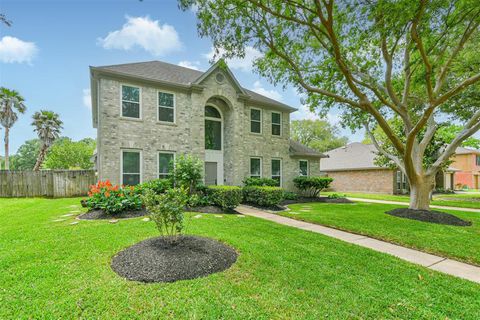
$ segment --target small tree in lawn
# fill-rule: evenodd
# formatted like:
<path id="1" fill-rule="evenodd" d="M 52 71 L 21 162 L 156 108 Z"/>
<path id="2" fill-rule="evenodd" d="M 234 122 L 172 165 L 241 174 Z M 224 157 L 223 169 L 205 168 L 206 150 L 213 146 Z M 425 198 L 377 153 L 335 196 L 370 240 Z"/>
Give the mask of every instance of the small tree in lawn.
<path id="1" fill-rule="evenodd" d="M 217 54 L 225 58 L 244 57 L 246 49 L 259 51 L 258 58 L 254 62 L 255 70 L 275 83 L 291 85 L 308 96 L 306 102 L 321 115 L 325 115 L 334 107 L 341 112 L 342 124 L 354 130 L 364 127 L 368 132 L 378 124 L 397 153 L 391 154 L 373 139 L 378 151 L 395 163 L 407 175 L 411 188 L 410 209 L 429 209 L 430 197 L 436 174 L 454 153 L 458 146 L 480 129 L 480 25 L 480 7 L 476 0 L 385 0 L 381 1 L 341 0 L 292 1 L 286 0 L 179 0 L 181 7 L 186 10 L 195 4 L 200 36 L 209 36 L 213 41 Z M 454 121 L 463 128 L 448 145 L 441 150 L 435 162 L 425 167 L 423 162 L 424 154 L 443 121 Z M 387 121 L 395 116 L 400 119 L 405 140 L 398 135 Z"/>
<path id="2" fill-rule="evenodd" d="M 59 118 L 59 116 L 57 113 L 50 111 L 42 110 L 35 113 L 32 118 L 33 118 L 32 126 L 34 126 L 34 130 L 37 134 L 41 142 L 41 146 L 39 154 L 33 170 L 38 171 L 42 164 L 45 159 L 48 149 L 59 136 L 62 128 L 62 122 Z"/>
<path id="3" fill-rule="evenodd" d="M 17 91 L 8 89 L 0 86 L 0 124 L 4 127 L 5 131 L 4 135 L 5 151 L 5 158 L 4 169 L 9 171 L 9 136 L 10 130 L 18 118 L 17 112 L 22 114 L 26 112 L 26 107 L 24 103 L 24 99 Z"/>
<path id="4" fill-rule="evenodd" d="M 183 188 L 172 188 L 161 194 L 156 194 L 153 190 L 149 189 L 145 190 L 145 193 L 142 197 L 145 206 L 150 215 L 151 218 L 155 223 L 160 234 L 167 237 L 168 240 L 174 242 L 182 235 L 184 228 L 184 208 L 188 200 L 187 190 Z"/>

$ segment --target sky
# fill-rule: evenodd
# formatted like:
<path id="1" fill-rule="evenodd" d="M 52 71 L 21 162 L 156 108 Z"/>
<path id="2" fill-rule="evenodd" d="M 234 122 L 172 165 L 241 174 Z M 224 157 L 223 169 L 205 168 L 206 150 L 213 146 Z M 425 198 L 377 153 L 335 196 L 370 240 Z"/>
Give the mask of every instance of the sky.
<path id="1" fill-rule="evenodd" d="M 12 23 L 12 27 L 0 26 L 0 85 L 18 91 L 25 99 L 27 110 L 13 126 L 10 136 L 10 153 L 14 153 L 24 141 L 35 137 L 31 123 L 31 116 L 35 111 L 46 109 L 57 112 L 64 123 L 62 134 L 76 140 L 97 135 L 91 121 L 91 105 L 89 95 L 89 67 L 143 61 L 158 60 L 206 71 L 213 52 L 211 40 L 198 36 L 194 11 L 184 12 L 178 9 L 176 0 L 62 0 L 0 0 L 0 10 Z M 242 60 L 233 60 L 227 62 L 242 86 L 300 109 L 292 115 L 292 119 L 319 118 L 300 103 L 300 98 L 292 88 L 283 89 L 269 84 L 267 80 L 253 73 L 251 63 L 259 53 L 254 48 L 247 48 L 247 56 Z M 361 140 L 363 136 L 353 137 L 349 131 L 342 131 L 342 135 L 348 135 L 351 140 Z M 338 117 L 332 113 L 328 119 L 338 123 Z M 2 145 L 4 131 L 0 130 Z M 0 155 L 5 154 L 2 146 Z"/>

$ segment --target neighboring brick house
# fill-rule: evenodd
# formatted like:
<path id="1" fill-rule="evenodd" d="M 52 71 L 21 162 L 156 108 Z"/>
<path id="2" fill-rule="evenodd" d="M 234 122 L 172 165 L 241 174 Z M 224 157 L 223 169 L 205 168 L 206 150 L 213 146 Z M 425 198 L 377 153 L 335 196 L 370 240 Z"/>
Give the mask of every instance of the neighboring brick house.
<path id="1" fill-rule="evenodd" d="M 459 170 L 455 175 L 455 186 L 458 188 L 462 188 L 465 186 L 472 189 L 480 189 L 480 150 L 469 149 L 464 147 L 460 147 L 456 149 L 455 155 L 452 158 L 453 161 L 452 166 Z"/>
<path id="2" fill-rule="evenodd" d="M 93 126 L 97 129 L 97 146 L 96 165 L 99 179 L 109 179 L 114 183 L 133 185 L 144 181 L 168 177 L 168 163 L 179 154 L 191 154 L 200 158 L 204 162 L 205 184 L 241 185 L 245 177 L 265 177 L 277 179 L 284 188 L 293 190 L 293 179 L 299 175 L 319 175 L 319 160 L 323 155 L 290 140 L 290 114 L 296 109 L 242 87 L 226 65 L 222 62 L 217 62 L 206 73 L 158 61 L 152 61 L 90 68 L 91 81 Z"/>
<path id="3" fill-rule="evenodd" d="M 405 175 L 399 170 L 381 167 L 375 165 L 376 149 L 372 144 L 364 144 L 356 142 L 324 153 L 329 157 L 321 160 L 321 171 L 334 179 L 332 183 L 332 190 L 342 192 L 386 193 L 391 194 L 398 194 L 407 193 L 409 189 L 408 181 Z M 450 168 L 447 170 L 437 175 L 436 187 L 440 188 L 453 189 L 456 169 Z"/>

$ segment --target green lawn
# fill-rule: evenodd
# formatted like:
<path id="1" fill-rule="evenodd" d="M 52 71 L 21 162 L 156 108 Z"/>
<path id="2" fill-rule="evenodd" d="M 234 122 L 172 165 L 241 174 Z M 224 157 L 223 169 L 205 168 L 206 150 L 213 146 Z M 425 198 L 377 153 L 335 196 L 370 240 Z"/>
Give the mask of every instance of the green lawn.
<path id="1" fill-rule="evenodd" d="M 314 203 L 290 205 L 291 211 L 280 212 L 279 214 L 293 218 L 311 222 L 373 237 L 428 252 L 480 265 L 480 213 L 441 210 L 455 215 L 463 219 L 472 221 L 474 225 L 467 227 L 460 227 L 435 224 L 400 218 L 388 215 L 383 212 L 399 207 L 396 205 L 389 205 L 370 203 L 358 203 L 349 204 L 336 204 Z"/>
<path id="2" fill-rule="evenodd" d="M 434 195 L 433 201 L 431 203 L 432 205 L 447 206 L 480 209 L 480 193 L 478 194 L 442 194 Z M 360 193 L 327 192 L 322 192 L 322 195 L 337 194 L 343 194 L 348 197 L 390 201 L 409 202 L 409 196 L 407 195 L 376 194 Z"/>
<path id="3" fill-rule="evenodd" d="M 236 248 L 240 254 L 237 263 L 229 270 L 204 278 L 167 284 L 144 284 L 127 281 L 117 276 L 110 268 L 111 257 L 124 248 L 157 234 L 153 223 L 138 218 L 111 224 L 106 221 L 82 221 L 76 225 L 70 225 L 74 218 L 55 222 L 60 216 L 71 211 L 79 199 L 0 199 L 0 319 L 69 319 L 73 318 L 100 319 L 120 318 L 127 319 L 362 319 L 370 318 L 397 319 L 480 319 L 480 285 L 438 273 L 400 260 L 393 257 L 320 235 L 249 217 L 241 218 L 235 215 L 224 215 L 222 219 L 209 214 L 197 219 L 188 218 L 188 233 L 216 238 Z"/>

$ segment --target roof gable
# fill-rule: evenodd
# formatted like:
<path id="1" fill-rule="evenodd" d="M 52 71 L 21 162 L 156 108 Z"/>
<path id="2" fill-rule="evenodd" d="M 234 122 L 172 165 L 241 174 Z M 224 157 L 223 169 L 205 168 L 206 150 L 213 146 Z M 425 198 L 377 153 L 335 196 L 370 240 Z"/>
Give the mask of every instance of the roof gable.
<path id="1" fill-rule="evenodd" d="M 208 77 L 212 75 L 215 71 L 220 70 L 225 74 L 226 74 L 230 81 L 233 85 L 237 91 L 239 93 L 246 96 L 248 95 L 245 90 L 239 83 L 223 59 L 221 59 L 214 64 L 205 72 L 192 83 L 192 84 L 197 85 L 201 85 Z"/>

